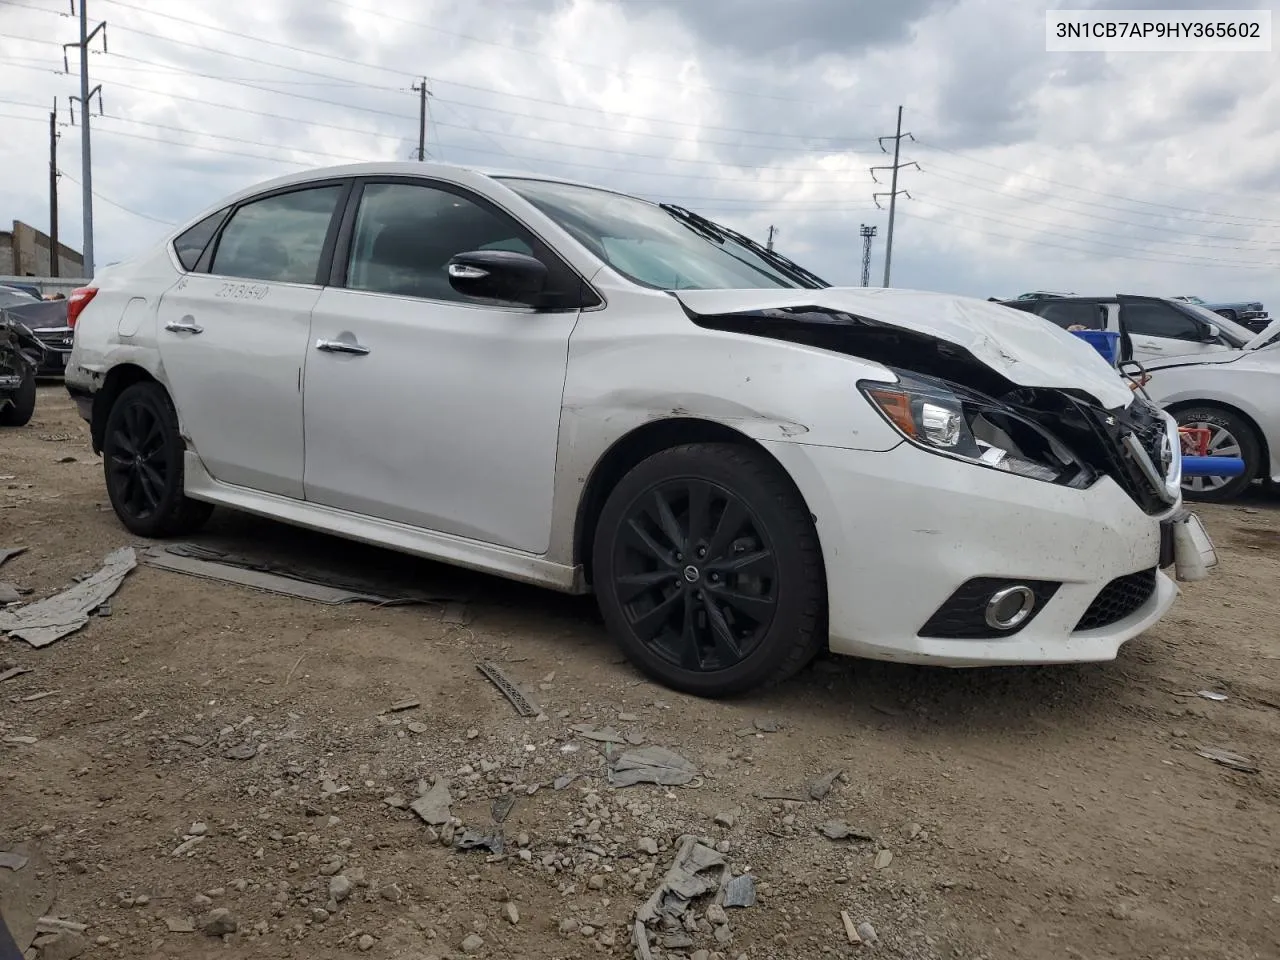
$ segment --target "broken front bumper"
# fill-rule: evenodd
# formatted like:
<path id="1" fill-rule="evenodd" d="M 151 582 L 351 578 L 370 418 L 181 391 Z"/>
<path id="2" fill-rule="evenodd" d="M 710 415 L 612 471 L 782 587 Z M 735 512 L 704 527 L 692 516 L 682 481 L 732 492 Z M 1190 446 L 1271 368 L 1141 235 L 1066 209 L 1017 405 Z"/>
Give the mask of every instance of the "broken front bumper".
<path id="1" fill-rule="evenodd" d="M 1148 516 L 1113 479 L 1103 477 L 1085 491 L 1032 480 L 936 456 L 905 444 L 882 454 L 781 442 L 766 444 L 793 477 L 816 519 L 828 580 L 830 646 L 833 652 L 877 659 L 961 667 L 965 666 L 1102 661 L 1113 659 L 1122 644 L 1157 622 L 1173 603 L 1179 588 L 1161 569 L 1161 522 L 1175 515 Z M 1035 611 L 1015 630 L 1000 632 L 974 620 L 974 605 L 1002 588 L 1026 584 L 1037 594 Z"/>

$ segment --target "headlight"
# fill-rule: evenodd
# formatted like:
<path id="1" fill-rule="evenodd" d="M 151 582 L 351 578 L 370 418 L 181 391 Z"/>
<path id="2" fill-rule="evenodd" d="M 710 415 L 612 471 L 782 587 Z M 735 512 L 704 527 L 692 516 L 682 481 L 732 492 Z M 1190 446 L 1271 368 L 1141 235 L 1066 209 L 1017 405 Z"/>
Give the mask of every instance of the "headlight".
<path id="1" fill-rule="evenodd" d="M 1094 472 L 1045 429 L 994 399 L 933 378 L 899 373 L 899 383 L 863 381 L 858 384 L 865 396 L 896 430 L 918 447 L 997 470 L 1047 482 L 1082 487 L 1094 481 Z"/>

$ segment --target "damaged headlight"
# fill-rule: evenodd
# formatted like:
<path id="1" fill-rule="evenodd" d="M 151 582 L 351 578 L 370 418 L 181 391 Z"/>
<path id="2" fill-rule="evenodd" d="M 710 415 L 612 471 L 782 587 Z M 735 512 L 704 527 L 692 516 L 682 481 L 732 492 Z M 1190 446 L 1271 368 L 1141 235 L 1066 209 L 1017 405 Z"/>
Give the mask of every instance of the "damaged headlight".
<path id="1" fill-rule="evenodd" d="M 899 383 L 861 381 L 858 387 L 885 419 L 909 441 L 924 449 L 994 469 L 1045 482 L 1081 487 L 1091 484 L 1095 474 L 1084 462 L 1041 426 L 997 400 L 941 380 L 897 371 Z"/>

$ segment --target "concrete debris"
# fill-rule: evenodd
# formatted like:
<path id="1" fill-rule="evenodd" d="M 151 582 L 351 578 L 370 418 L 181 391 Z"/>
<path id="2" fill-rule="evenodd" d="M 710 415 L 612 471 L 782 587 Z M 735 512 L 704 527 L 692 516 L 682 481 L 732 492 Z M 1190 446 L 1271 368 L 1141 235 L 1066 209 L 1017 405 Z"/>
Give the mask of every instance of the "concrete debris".
<path id="1" fill-rule="evenodd" d="M 782 728 L 778 721 L 771 718 L 758 718 L 753 721 L 753 726 L 757 731 L 765 733 L 776 733 Z"/>
<path id="2" fill-rule="evenodd" d="M 15 666 L 0 673 L 0 682 L 4 682 L 22 675 L 32 672 L 29 668 L 24 668 Z"/>
<path id="3" fill-rule="evenodd" d="M 1259 767 L 1247 758 L 1240 755 L 1215 747 L 1204 747 L 1197 750 L 1198 755 L 1235 770 L 1246 773 L 1259 773 Z"/>
<path id="4" fill-rule="evenodd" d="M 843 776 L 843 770 L 837 769 L 823 774 L 811 782 L 808 787 L 809 796 L 814 800 L 823 800 L 831 793 L 834 783 Z"/>
<path id="5" fill-rule="evenodd" d="M 88 929 L 86 924 L 76 922 L 60 918 L 45 916 L 36 921 L 35 928 L 38 933 L 53 934 L 68 932 L 77 933 L 83 933 Z"/>
<path id="6" fill-rule="evenodd" d="M 8 736 L 4 738 L 4 743 L 15 745 L 24 745 L 28 746 L 38 744 L 38 738 L 30 736 L 15 735 L 17 736 Z"/>
<path id="7" fill-rule="evenodd" d="M 882 849 L 876 855 L 874 862 L 874 867 L 878 870 L 883 869 L 889 866 L 893 859 L 893 853 L 887 849 Z"/>
<path id="8" fill-rule="evenodd" d="M 647 924 L 665 916 L 677 920 L 685 913 L 691 901 L 719 888 L 719 879 L 708 875 L 714 868 L 724 868 L 724 859 L 722 855 L 696 838 L 686 836 L 681 843 L 674 861 L 659 886 L 646 902 L 637 909 L 636 919 Z"/>
<path id="9" fill-rule="evenodd" d="M 553 784 L 553 790 L 560 791 L 566 789 L 578 776 L 578 774 L 566 774 L 556 778 Z"/>
<path id="10" fill-rule="evenodd" d="M 73 960 L 86 952 L 89 948 L 89 944 L 80 934 L 72 932 L 63 932 L 40 938 L 34 942 L 39 951 L 38 955 L 41 960 Z"/>
<path id="11" fill-rule="evenodd" d="M 833 820 L 822 823 L 817 829 L 827 838 L 834 841 L 849 839 L 865 842 L 873 841 L 874 837 L 862 831 L 856 830 L 843 821 Z"/>
<path id="12" fill-rule="evenodd" d="M 210 937 L 219 937 L 237 932 L 239 923 L 227 908 L 215 908 L 201 918 L 198 925 L 201 932 Z"/>
<path id="13" fill-rule="evenodd" d="M 170 933 L 191 933 L 195 932 L 195 925 L 192 920 L 185 918 L 175 918 L 169 917 L 164 920 Z"/>
<path id="14" fill-rule="evenodd" d="M 246 742 L 233 747 L 225 751 L 223 755 L 226 759 L 238 761 L 245 761 L 251 759 L 257 755 L 259 749 L 257 745 L 251 742 Z"/>
<path id="15" fill-rule="evenodd" d="M 649 943 L 648 932 L 644 924 L 639 920 L 635 920 L 633 927 L 633 945 L 635 949 L 635 960 L 653 960 L 653 955 Z"/>
<path id="16" fill-rule="evenodd" d="M 749 874 L 745 874 L 727 881 L 722 891 L 723 907 L 728 908 L 747 908 L 755 906 L 757 900 L 755 878 Z"/>
<path id="17" fill-rule="evenodd" d="M 18 547 L 16 548 L 0 548 L 0 566 L 9 560 L 27 551 L 27 547 Z"/>
<path id="18" fill-rule="evenodd" d="M 473 933 L 464 938 L 461 943 L 461 948 L 464 953 L 470 955 L 478 954 L 485 948 L 485 941 L 478 935 Z"/>
<path id="19" fill-rule="evenodd" d="M 624 753 L 617 758 L 609 769 L 609 782 L 617 788 L 643 783 L 649 783 L 666 786 L 689 784 L 698 775 L 698 770 L 690 761 L 668 749 L 658 746 L 651 746 Z"/>
<path id="20" fill-rule="evenodd" d="M 862 939 L 853 920 L 847 911 L 841 910 L 840 915 L 847 938 L 851 944 L 862 944 Z"/>
<path id="21" fill-rule="evenodd" d="M 345 875 L 338 875 L 331 878 L 328 887 L 330 899 L 335 903 L 341 904 L 348 899 L 355 888 L 355 883 Z"/>
<path id="22" fill-rule="evenodd" d="M 12 852 L 0 852 L 0 868 L 16 871 L 23 869 L 30 859 L 25 855 Z"/>
<path id="23" fill-rule="evenodd" d="M 503 830 L 499 827 L 486 830 L 466 830 L 455 840 L 455 847 L 460 850 L 487 849 L 492 853 L 499 856 L 503 854 L 505 845 Z"/>
<path id="24" fill-rule="evenodd" d="M 16 603 L 21 601 L 24 594 L 16 585 L 8 582 L 0 582 L 0 604 Z"/>
<path id="25" fill-rule="evenodd" d="M 368 934 L 362 934 L 357 941 L 357 947 L 360 952 L 367 952 L 372 949 L 376 942 L 374 937 Z"/>
<path id="26" fill-rule="evenodd" d="M 450 807 L 452 799 L 447 782 L 442 779 L 437 779 L 429 790 L 410 804 L 410 809 L 426 823 L 433 826 L 440 826 L 448 823 L 451 818 Z"/>
<path id="27" fill-rule="evenodd" d="M 714 903 L 706 909 L 706 920 L 714 925 L 722 925 L 728 923 L 728 918 L 723 907 Z"/>
<path id="28" fill-rule="evenodd" d="M 0 630 L 37 648 L 44 647 L 86 625 L 93 611 L 110 598 L 137 564 L 136 552 L 130 547 L 123 547 L 108 554 L 101 569 L 91 576 L 56 595 L 13 609 L 0 610 Z"/>
<path id="29" fill-rule="evenodd" d="M 649 855 L 656 855 L 659 851 L 659 845 L 655 839 L 646 837 L 639 840 L 636 847 L 642 852 Z"/>
<path id="30" fill-rule="evenodd" d="M 520 914 L 517 905 L 512 902 L 507 902 L 503 908 L 503 915 L 508 922 L 513 925 L 517 925 L 520 920 Z"/>

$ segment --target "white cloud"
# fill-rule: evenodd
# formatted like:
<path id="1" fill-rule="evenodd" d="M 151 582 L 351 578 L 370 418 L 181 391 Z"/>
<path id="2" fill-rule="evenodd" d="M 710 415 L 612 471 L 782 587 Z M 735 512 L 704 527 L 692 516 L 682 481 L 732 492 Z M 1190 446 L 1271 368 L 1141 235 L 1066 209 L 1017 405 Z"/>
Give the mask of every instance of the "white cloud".
<path id="1" fill-rule="evenodd" d="M 91 16 L 109 20 L 110 53 L 92 55 L 93 82 L 102 82 L 106 114 L 94 127 L 95 236 L 99 263 L 126 256 L 152 242 L 166 227 L 121 209 L 181 222 L 232 190 L 283 172 L 357 159 L 409 159 L 417 143 L 417 101 L 409 86 L 425 72 L 433 92 L 427 150 L 447 161 L 553 172 L 680 202 L 761 237 L 774 223 L 780 249 L 836 282 L 858 282 L 861 222 L 879 225 L 872 282 L 880 277 L 886 214 L 872 206 L 868 166 L 887 162 L 873 138 L 890 133 L 897 103 L 918 140 L 904 149 L 923 169 L 904 171 L 894 254 L 894 283 L 987 296 L 1036 288 L 1263 297 L 1280 309 L 1280 181 L 1272 159 L 1280 150 L 1280 77 L 1274 54 L 1046 54 L 1042 9 L 1008 0 L 896 4 L 808 1 L 787 6 L 604 0 L 381 0 L 228 0 L 205 7 L 140 0 L 88 0 Z M 47 107 L 56 95 L 63 117 L 77 79 L 61 74 L 61 44 L 77 36 L 62 0 L 15 0 L 0 13 L 0 217 L 47 225 Z M 62 237 L 79 245 L 79 127 L 65 127 L 60 145 Z"/>

